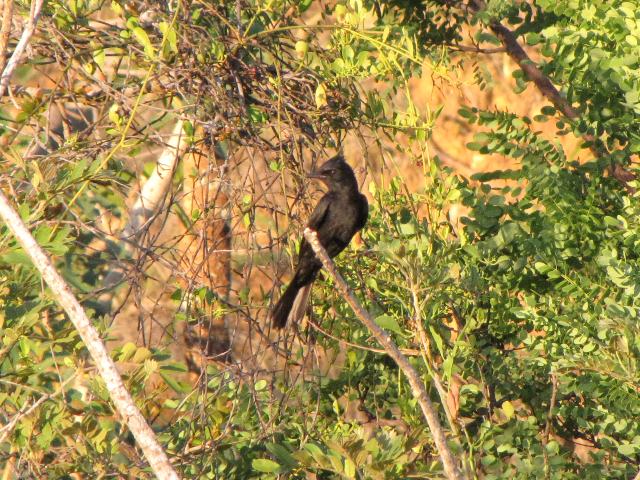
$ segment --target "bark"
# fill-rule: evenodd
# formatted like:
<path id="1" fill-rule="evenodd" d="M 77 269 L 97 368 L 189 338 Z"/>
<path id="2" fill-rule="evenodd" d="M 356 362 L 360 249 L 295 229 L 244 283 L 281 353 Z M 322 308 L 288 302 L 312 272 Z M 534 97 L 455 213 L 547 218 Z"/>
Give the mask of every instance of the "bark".
<path id="1" fill-rule="evenodd" d="M 15 69 L 18 65 L 27 46 L 34 32 L 41 13 L 41 11 L 44 0 L 34 0 L 31 6 L 30 15 L 24 30 L 16 47 L 0 76 L 0 98 L 3 97 L 9 85 L 10 79 Z M 10 3 L 10 0 L 5 0 L 5 1 Z M 3 24 L 6 19 L 3 18 Z M 8 7 L 6 3 L 4 7 Z"/>
<path id="2" fill-rule="evenodd" d="M 520 45 L 512 31 L 497 21 L 493 21 L 489 26 L 505 48 L 507 53 L 519 66 L 525 74 L 527 78 L 533 82 L 539 90 L 554 106 L 559 111 L 570 120 L 577 120 L 580 116 L 579 112 L 563 97 L 550 80 L 535 64 Z M 635 193 L 635 188 L 628 184 L 635 179 L 635 175 L 620 164 L 614 164 L 609 167 L 609 174 L 625 187 L 629 193 Z M 597 158 L 607 154 L 598 138 L 590 134 L 586 134 L 581 137 L 589 144 L 589 149 Z M 482 0 L 471 0 L 470 5 L 472 10 L 477 11 L 486 7 Z"/>
<path id="3" fill-rule="evenodd" d="M 6 65 L 7 55 L 7 50 L 12 26 L 13 0 L 4 0 L 4 2 L 0 1 L 0 12 L 2 12 L 2 19 L 0 27 L 0 72 L 3 72 Z"/>
<path id="4" fill-rule="evenodd" d="M 18 214 L 11 206 L 5 195 L 0 190 L 0 215 L 39 271 L 43 279 L 51 290 L 55 299 L 63 308 L 78 331 L 95 363 L 100 375 L 103 379 L 117 411 L 133 434 L 158 479 L 175 480 L 179 478 L 157 440 L 153 431 L 144 418 L 126 388 L 101 338 L 68 285 L 57 271 L 49 257 L 37 243 Z"/>
<path id="5" fill-rule="evenodd" d="M 406 356 L 400 351 L 386 331 L 376 324 L 372 318 L 355 297 L 329 257 L 323 246 L 319 242 L 316 232 L 306 227 L 304 231 L 305 237 L 312 247 L 316 255 L 322 262 L 323 266 L 335 283 L 337 289 L 353 310 L 357 317 L 372 334 L 388 354 L 396 363 L 408 380 L 414 397 L 418 402 L 433 436 L 447 478 L 451 480 L 461 480 L 465 478 L 458 468 L 456 461 L 447 443 L 444 430 L 438 418 L 437 412 L 418 373 L 410 364 Z"/>

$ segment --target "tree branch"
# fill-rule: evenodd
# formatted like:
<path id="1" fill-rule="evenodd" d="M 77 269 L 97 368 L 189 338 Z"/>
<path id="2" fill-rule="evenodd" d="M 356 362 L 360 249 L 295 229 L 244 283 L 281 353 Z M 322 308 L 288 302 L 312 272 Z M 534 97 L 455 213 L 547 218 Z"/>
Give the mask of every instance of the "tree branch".
<path id="1" fill-rule="evenodd" d="M 451 480 L 461 480 L 465 478 L 459 470 L 453 455 L 447 444 L 446 437 L 435 408 L 428 395 L 424 385 L 419 375 L 392 340 L 388 333 L 375 323 L 369 314 L 351 292 L 348 286 L 337 270 L 334 264 L 319 241 L 316 232 L 306 227 L 304 231 L 305 237 L 312 247 L 316 255 L 321 261 L 326 270 L 335 282 L 338 290 L 353 310 L 357 317 L 367 328 L 381 345 L 389 356 L 395 361 L 406 377 L 411 387 L 414 398 L 418 401 L 432 434 L 447 477 Z"/>
<path id="2" fill-rule="evenodd" d="M 0 76 L 0 98 L 4 96 L 5 91 L 8 87 L 10 79 L 15 69 L 19 63 L 24 52 L 34 32 L 41 13 L 41 11 L 44 0 L 34 0 L 31 5 L 30 15 L 27 24 L 15 49 Z M 9 0 L 4 0 L 8 3 L 12 2 Z M 3 24 L 6 19 L 3 18 Z M 9 5 L 5 4 L 5 8 Z"/>
<path id="3" fill-rule="evenodd" d="M 0 10 L 2 13 L 2 19 L 0 29 L 0 72 L 3 72 L 6 64 L 7 54 L 7 50 L 12 26 L 13 6 L 13 0 L 0 0 Z"/>
<path id="4" fill-rule="evenodd" d="M 152 173 L 142 187 L 138 197 L 130 211 L 128 222 L 123 229 L 120 238 L 124 240 L 123 244 L 125 251 L 130 254 L 133 250 L 134 242 L 129 241 L 134 237 L 139 236 L 149 221 L 153 217 L 164 200 L 172 181 L 176 166 L 187 145 L 184 136 L 182 120 L 178 120 L 168 140 L 165 148 L 160 155 Z M 114 268 L 107 275 L 103 283 L 105 289 L 111 288 L 119 283 L 125 275 L 121 268 Z M 106 297 L 103 297 L 100 302 L 106 302 Z M 108 291 L 106 296 L 111 296 Z"/>
<path id="5" fill-rule="evenodd" d="M 579 112 L 563 97 L 550 80 L 536 65 L 530 58 L 518 42 L 513 32 L 499 22 L 493 21 L 489 26 L 505 48 L 507 53 L 519 66 L 525 74 L 527 78 L 533 82 L 541 93 L 567 118 L 571 120 L 577 120 L 580 116 Z M 609 166 L 609 174 L 621 183 L 629 193 L 635 193 L 635 189 L 628 182 L 635 180 L 635 175 L 619 164 Z M 609 153 L 600 145 L 599 139 L 590 134 L 585 134 L 581 137 L 589 143 L 590 150 L 597 158 Z M 484 0 L 470 0 L 471 10 L 478 11 L 485 8 Z"/>
<path id="6" fill-rule="evenodd" d="M 168 458 L 157 440 L 153 431 L 147 423 L 126 388 L 102 340 L 68 285 L 56 270 L 50 258 L 37 243 L 18 214 L 11 206 L 4 193 L 0 190 L 0 215 L 39 271 L 52 292 L 55 299 L 64 309 L 80 335 L 95 362 L 99 372 L 105 383 L 116 409 L 131 431 L 157 477 L 164 480 L 176 480 L 180 478 L 171 465 Z"/>

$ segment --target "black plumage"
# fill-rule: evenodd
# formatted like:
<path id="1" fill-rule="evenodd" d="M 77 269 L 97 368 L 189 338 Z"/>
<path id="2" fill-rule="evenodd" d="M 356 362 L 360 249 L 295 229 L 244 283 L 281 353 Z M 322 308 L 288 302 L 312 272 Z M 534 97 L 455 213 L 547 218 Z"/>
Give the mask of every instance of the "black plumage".
<path id="1" fill-rule="evenodd" d="M 365 196 L 359 192 L 355 174 L 342 155 L 338 155 L 325 162 L 308 177 L 320 179 L 329 189 L 320 200 L 309 218 L 307 226 L 317 232 L 319 240 L 326 250 L 330 257 L 334 257 L 344 250 L 354 235 L 365 225 L 368 215 L 368 203 Z M 286 290 L 271 312 L 271 317 L 274 327 L 283 328 L 288 322 L 298 322 L 303 317 L 312 284 L 322 266 L 307 241 L 303 238 L 300 245 L 298 264 L 294 275 Z"/>

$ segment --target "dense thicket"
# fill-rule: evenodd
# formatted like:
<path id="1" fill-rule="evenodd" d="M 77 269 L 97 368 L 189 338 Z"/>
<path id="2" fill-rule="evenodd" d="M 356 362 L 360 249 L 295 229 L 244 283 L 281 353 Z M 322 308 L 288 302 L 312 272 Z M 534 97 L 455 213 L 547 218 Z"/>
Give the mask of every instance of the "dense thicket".
<path id="1" fill-rule="evenodd" d="M 303 173 L 342 146 L 371 200 L 370 218 L 361 238 L 339 257 L 338 265 L 368 310 L 411 359 L 437 405 L 452 448 L 468 478 L 633 478 L 640 469 L 640 205 L 637 192 L 640 103 L 640 5 L 638 1 L 545 0 L 508 2 L 243 0 L 142 2 L 88 0 L 48 1 L 26 60 L 12 79 L 10 93 L 0 100 L 0 183 L 39 242 L 48 251 L 110 344 L 130 389 L 184 478 L 440 478 L 443 471 L 430 434 L 405 380 L 326 279 L 316 282 L 310 322 L 282 338 L 265 323 L 266 311 L 290 267 L 313 196 Z M 0 229 L 0 461 L 15 478 L 67 478 L 74 473 L 98 477 L 151 476 L 71 326 L 4 225 Z M 121 235 L 142 185 L 151 177 L 160 154 L 174 151 L 179 161 L 170 168 L 171 187 L 138 228 Z M 473 177 L 454 172 L 439 148 L 466 142 L 465 157 L 490 160 Z M 15 47 L 29 6 L 15 1 L 8 53 Z M 443 120 L 440 101 L 459 96 L 460 109 Z M 177 124 L 185 146 L 172 148 L 170 133 Z M 477 103 L 466 87 L 493 95 L 490 101 Z M 540 103 L 535 115 L 521 115 L 521 104 Z M 497 107 L 506 91 L 520 102 Z M 496 57 L 513 77 L 496 74 Z M 458 137 L 446 125 L 458 125 Z"/>

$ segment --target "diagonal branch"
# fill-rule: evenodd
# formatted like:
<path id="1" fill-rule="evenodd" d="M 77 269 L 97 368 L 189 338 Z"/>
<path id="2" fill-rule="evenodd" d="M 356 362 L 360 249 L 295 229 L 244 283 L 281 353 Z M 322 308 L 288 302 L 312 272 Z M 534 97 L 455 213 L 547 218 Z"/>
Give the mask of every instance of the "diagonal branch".
<path id="1" fill-rule="evenodd" d="M 44 0 L 34 0 L 31 5 L 29 18 L 17 45 L 0 76 L 0 99 L 4 96 L 5 92 L 8 87 L 10 79 L 15 69 L 18 65 L 27 46 L 36 28 L 41 12 Z M 11 0 L 6 0 L 5 8 L 9 6 Z"/>
<path id="2" fill-rule="evenodd" d="M 517 63 L 528 79 L 532 81 L 543 95 L 567 118 L 571 120 L 577 120 L 580 116 L 579 112 L 563 97 L 550 80 L 536 65 L 530 58 L 518 42 L 516 37 L 512 31 L 497 21 L 492 21 L 489 26 L 505 48 L 508 55 Z M 617 163 L 609 167 L 609 174 L 621 183 L 630 193 L 635 193 L 635 188 L 628 184 L 636 178 L 634 174 L 626 169 L 621 165 Z M 600 144 L 599 139 L 590 134 L 585 134 L 581 137 L 588 143 L 591 151 L 596 157 L 600 157 L 607 153 Z M 470 0 L 470 6 L 473 11 L 478 11 L 485 8 L 484 0 Z"/>
<path id="3" fill-rule="evenodd" d="M 418 401 L 428 425 L 431 431 L 447 477 L 451 480 L 461 480 L 465 478 L 458 468 L 454 457 L 448 445 L 443 427 L 440 422 L 435 408 L 429 397 L 417 371 L 412 367 L 407 358 L 399 349 L 388 334 L 381 327 L 377 325 L 355 297 L 329 257 L 326 251 L 319 241 L 316 232 L 306 227 L 304 235 L 331 278 L 335 281 L 337 289 L 353 310 L 357 317 L 365 326 L 404 373 L 411 387 L 414 398 Z"/>
<path id="4" fill-rule="evenodd" d="M 17 212 L 13 208 L 4 194 L 0 189 L 0 215 L 39 271 L 42 277 L 51 290 L 55 299 L 64 309 L 77 330 L 95 362 L 101 377 L 105 383 L 116 409 L 130 429 L 158 479 L 175 480 L 179 479 L 168 458 L 157 440 L 153 431 L 144 418 L 124 384 L 111 357 L 98 333 L 68 285 L 55 268 L 52 261 L 31 234 Z"/>

